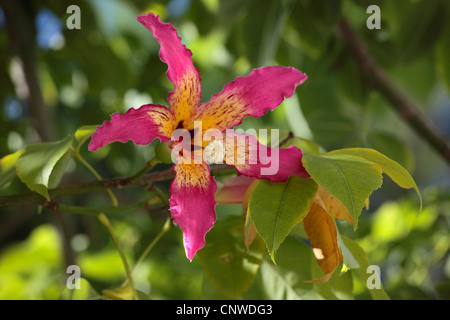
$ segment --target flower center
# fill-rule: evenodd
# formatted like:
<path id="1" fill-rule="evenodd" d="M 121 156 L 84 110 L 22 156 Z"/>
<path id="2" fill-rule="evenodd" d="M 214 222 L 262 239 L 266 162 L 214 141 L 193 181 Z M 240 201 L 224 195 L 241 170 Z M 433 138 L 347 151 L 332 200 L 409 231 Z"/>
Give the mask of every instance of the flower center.
<path id="1" fill-rule="evenodd" d="M 203 158 L 208 164 L 219 164 L 223 163 L 224 155 L 225 155 L 224 151 L 224 147 L 223 143 L 217 140 L 212 140 L 214 141 L 209 142 L 205 148 L 204 147 Z"/>

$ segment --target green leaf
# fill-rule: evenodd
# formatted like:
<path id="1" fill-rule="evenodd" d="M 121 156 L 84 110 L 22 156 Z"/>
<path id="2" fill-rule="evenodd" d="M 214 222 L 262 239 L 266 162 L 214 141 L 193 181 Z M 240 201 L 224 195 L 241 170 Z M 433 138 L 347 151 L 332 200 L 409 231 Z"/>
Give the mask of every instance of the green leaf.
<path id="1" fill-rule="evenodd" d="M 17 160 L 24 151 L 25 150 L 21 150 L 14 153 L 7 155 L 0 159 L 0 188 L 14 178 L 16 165 Z"/>
<path id="2" fill-rule="evenodd" d="M 204 248 L 197 253 L 203 265 L 207 277 L 225 294 L 232 298 L 239 299 L 254 281 L 256 275 L 262 260 L 265 249 L 262 239 L 256 237 L 247 250 L 245 250 L 243 225 L 241 216 L 234 216 L 230 215 L 224 220 L 217 224 L 206 236 L 206 244 Z"/>
<path id="3" fill-rule="evenodd" d="M 366 200 L 372 192 L 380 187 L 382 183 L 382 172 L 379 166 L 362 158 L 349 155 L 342 155 L 328 153 L 324 155 L 316 155 L 306 154 L 301 158 L 306 170 L 316 182 L 322 186 L 338 199 L 340 200 L 349 211 L 352 216 L 354 229 L 356 230 L 359 216 Z"/>
<path id="4" fill-rule="evenodd" d="M 376 164 L 397 184 L 401 187 L 407 189 L 413 188 L 416 192 L 419 197 L 420 201 L 420 212 L 422 208 L 422 198 L 419 190 L 414 180 L 406 169 L 404 168 L 398 163 L 377 151 L 372 149 L 358 148 L 349 148 L 347 149 L 342 149 L 333 151 L 328 153 L 328 155 L 350 155 L 360 157 L 372 162 Z"/>
<path id="5" fill-rule="evenodd" d="M 26 184 L 28 188 L 38 193 L 43 196 L 48 200 L 50 200 L 48 191 L 50 176 L 55 166 L 71 146 L 73 137 L 69 136 L 61 140 L 54 142 L 37 144 L 28 146 L 23 153 L 18 159 L 16 168 L 18 177 Z"/>
<path id="6" fill-rule="evenodd" d="M 258 283 L 265 297 L 271 300 L 290 300 L 317 299 L 317 295 L 314 290 L 314 285 L 305 281 L 311 280 L 311 259 L 314 259 L 311 248 L 292 237 L 287 237 L 279 249 L 277 255 L 277 266 L 265 259 L 261 265 L 260 272 L 258 279 Z"/>
<path id="7" fill-rule="evenodd" d="M 94 132 L 96 131 L 98 126 L 94 125 L 85 125 L 87 126 L 82 126 L 76 130 L 75 134 L 74 135 L 75 138 L 77 143 L 77 149 L 79 149 L 89 137 L 91 137 Z"/>
<path id="8" fill-rule="evenodd" d="M 304 229 L 304 227 L 303 223 L 299 223 L 292 229 L 290 235 L 294 237 L 305 239 L 308 239 L 308 235 L 306 233 Z"/>
<path id="9" fill-rule="evenodd" d="M 339 270 L 336 270 L 327 282 L 313 282 L 314 288 L 317 294 L 327 300 L 335 300 L 339 299 L 346 300 L 353 299 L 353 280 L 351 272 L 339 272 Z M 316 260 L 312 255 L 311 260 L 311 276 L 315 279 L 325 276 L 319 265 Z"/>
<path id="10" fill-rule="evenodd" d="M 346 246 L 340 235 L 339 230 L 337 235 L 339 247 L 343 256 L 343 263 L 345 268 L 352 269 L 356 269 L 361 267 L 351 252 Z"/>
<path id="11" fill-rule="evenodd" d="M 297 224 L 303 220 L 310 208 L 317 190 L 317 184 L 311 179 L 292 176 L 287 182 L 279 183 L 274 183 L 267 180 L 260 180 L 256 186 L 250 199 L 249 208 L 250 215 L 252 219 L 256 229 L 265 242 L 272 260 L 275 262 L 275 253 L 288 234 Z"/>
<path id="12" fill-rule="evenodd" d="M 301 149 L 303 153 L 315 154 L 319 154 L 322 150 L 320 146 L 311 141 L 307 139 L 297 137 L 293 137 L 289 139 L 279 147 L 287 147 L 291 145 L 293 145 Z"/>
<path id="13" fill-rule="evenodd" d="M 344 243 L 360 266 L 361 267 L 356 269 L 364 286 L 366 286 L 368 278 L 372 275 L 370 272 L 367 272 L 368 267 L 371 265 L 365 252 L 358 244 L 345 236 L 341 236 Z M 384 290 L 381 284 L 380 290 L 375 288 L 371 289 L 368 289 L 370 294 L 374 300 L 389 300 L 390 298 Z"/>
<path id="14" fill-rule="evenodd" d="M 56 188 L 59 184 L 64 174 L 66 168 L 72 156 L 72 152 L 68 151 L 67 150 L 64 154 L 58 161 L 54 167 L 50 176 L 49 179 L 48 187 L 51 188 Z"/>

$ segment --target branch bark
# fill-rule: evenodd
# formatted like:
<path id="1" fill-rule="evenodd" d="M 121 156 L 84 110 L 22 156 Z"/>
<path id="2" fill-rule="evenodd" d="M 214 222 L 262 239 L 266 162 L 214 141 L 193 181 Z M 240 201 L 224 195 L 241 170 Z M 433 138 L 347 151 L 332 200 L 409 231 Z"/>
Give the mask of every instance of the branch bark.
<path id="1" fill-rule="evenodd" d="M 397 113 L 414 131 L 431 145 L 440 156 L 450 164 L 450 147 L 448 143 L 438 131 L 438 130 L 419 110 L 414 104 L 387 76 L 383 70 L 379 67 L 363 42 L 355 31 L 351 27 L 346 19 L 342 18 L 337 26 L 337 32 L 340 37 L 349 50 L 354 56 L 365 77 L 367 82 L 372 89 L 377 90 L 388 101 Z"/>
<path id="2" fill-rule="evenodd" d="M 171 168 L 161 171 L 151 172 L 137 179 L 131 177 L 108 179 L 86 183 L 84 184 L 64 186 L 48 190 L 51 199 L 62 196 L 79 194 L 110 189 L 120 189 L 129 186 L 140 186 L 145 187 L 154 182 L 169 180 L 174 179 L 175 173 Z M 29 193 L 13 195 L 0 196 L 0 206 L 15 206 L 40 205 L 55 210 L 52 206 L 56 203 L 47 200 L 42 196 L 33 192 Z M 235 173 L 235 169 L 225 164 L 211 167 L 211 174 L 216 175 L 228 170 L 233 170 Z"/>

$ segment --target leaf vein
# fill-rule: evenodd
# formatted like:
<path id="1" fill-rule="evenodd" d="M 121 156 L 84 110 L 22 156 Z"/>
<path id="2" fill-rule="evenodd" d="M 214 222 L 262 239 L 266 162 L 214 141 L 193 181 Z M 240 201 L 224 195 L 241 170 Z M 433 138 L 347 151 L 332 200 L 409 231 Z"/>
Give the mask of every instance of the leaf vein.
<path id="1" fill-rule="evenodd" d="M 272 247 L 272 251 L 275 251 L 275 238 L 277 231 L 278 225 L 280 218 L 281 210 L 284 205 L 288 187 L 289 187 L 290 181 L 292 179 L 288 179 L 285 186 L 283 190 L 282 198 L 281 198 L 279 207 L 276 215 L 276 219 L 274 228 L 273 237 Z"/>

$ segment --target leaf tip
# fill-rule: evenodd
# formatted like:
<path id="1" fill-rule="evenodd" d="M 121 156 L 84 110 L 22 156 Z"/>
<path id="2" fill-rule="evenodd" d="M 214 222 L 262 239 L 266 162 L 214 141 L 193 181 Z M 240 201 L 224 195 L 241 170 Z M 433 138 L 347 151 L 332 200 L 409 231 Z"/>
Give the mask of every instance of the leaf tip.
<path id="1" fill-rule="evenodd" d="M 277 265 L 275 257 L 275 251 L 273 250 L 268 252 L 270 253 L 269 254 L 273 263 L 276 265 Z"/>

